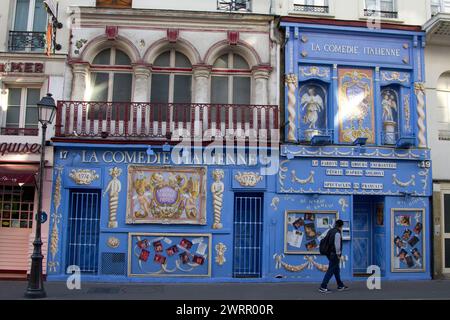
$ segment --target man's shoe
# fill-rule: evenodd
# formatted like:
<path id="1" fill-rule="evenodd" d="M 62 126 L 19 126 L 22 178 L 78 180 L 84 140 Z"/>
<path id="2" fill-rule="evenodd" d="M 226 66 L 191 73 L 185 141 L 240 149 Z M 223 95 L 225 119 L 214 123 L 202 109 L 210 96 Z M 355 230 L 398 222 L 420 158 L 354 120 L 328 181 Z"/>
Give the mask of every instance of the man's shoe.
<path id="1" fill-rule="evenodd" d="M 336 289 L 339 291 L 345 291 L 349 290 L 349 287 L 348 287 L 344 285 L 345 286 L 339 287 Z"/>
<path id="2" fill-rule="evenodd" d="M 319 290 L 319 292 L 326 294 L 331 293 L 332 291 L 326 288 L 324 288 L 320 287 Z"/>

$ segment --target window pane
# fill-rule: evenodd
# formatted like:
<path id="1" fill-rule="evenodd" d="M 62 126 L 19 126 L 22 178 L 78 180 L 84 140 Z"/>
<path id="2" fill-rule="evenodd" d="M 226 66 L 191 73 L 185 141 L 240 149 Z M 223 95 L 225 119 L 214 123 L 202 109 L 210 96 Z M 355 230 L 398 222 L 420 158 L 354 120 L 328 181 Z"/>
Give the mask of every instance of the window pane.
<path id="1" fill-rule="evenodd" d="M 444 197 L 444 232 L 446 233 L 450 233 L 450 194 L 445 194 Z"/>
<path id="2" fill-rule="evenodd" d="M 131 65 L 131 61 L 127 54 L 120 50 L 116 50 L 115 63 L 115 65 Z"/>
<path id="3" fill-rule="evenodd" d="M 26 114 L 25 125 L 26 128 L 37 128 L 38 126 L 38 111 L 37 107 L 33 106 L 28 106 L 26 110 Z"/>
<path id="4" fill-rule="evenodd" d="M 132 78 L 132 74 L 127 74 L 117 73 L 114 74 L 114 78 L 113 101 L 124 102 L 131 102 L 131 98 Z"/>
<path id="5" fill-rule="evenodd" d="M 154 103 L 168 103 L 169 95 L 169 75 L 164 74 L 153 74 L 152 77 L 151 98 L 151 102 Z"/>
<path id="6" fill-rule="evenodd" d="M 43 32 L 46 30 L 47 18 L 47 13 L 44 5 L 43 0 L 36 0 L 35 5 L 34 17 L 33 26 L 33 31 L 38 32 Z"/>
<path id="7" fill-rule="evenodd" d="M 445 239 L 445 250 L 444 248 L 445 254 L 445 268 L 450 268 L 450 239 Z"/>
<path id="8" fill-rule="evenodd" d="M 29 10 L 29 1 L 31 0 L 17 0 L 16 3 L 15 19 L 14 28 L 15 31 L 27 31 L 28 16 Z"/>
<path id="9" fill-rule="evenodd" d="M 377 10 L 377 1 L 375 0 L 366 0 L 366 9 L 375 10 Z"/>
<path id="10" fill-rule="evenodd" d="M 228 68 L 228 54 L 225 54 L 218 58 L 214 63 L 213 68 Z"/>
<path id="11" fill-rule="evenodd" d="M 27 105 L 30 106 L 36 106 L 40 99 L 40 89 L 27 89 Z"/>
<path id="12" fill-rule="evenodd" d="M 249 65 L 248 64 L 242 57 L 238 55 L 234 55 L 233 60 L 234 60 L 233 64 L 233 68 L 236 69 L 249 69 Z"/>
<path id="13" fill-rule="evenodd" d="M 191 86 L 192 76 L 190 75 L 175 75 L 174 90 L 174 103 L 191 103 Z"/>
<path id="14" fill-rule="evenodd" d="M 6 123 L 6 127 L 19 127 L 20 109 L 20 107 L 18 106 L 8 106 L 7 112 Z"/>
<path id="15" fill-rule="evenodd" d="M 233 103 L 236 104 L 250 104 L 250 78 L 248 77 L 233 77 Z"/>
<path id="16" fill-rule="evenodd" d="M 179 52 L 176 52 L 175 62 L 175 66 L 177 67 L 184 68 L 191 68 L 192 66 L 188 58 L 183 54 Z"/>
<path id="17" fill-rule="evenodd" d="M 20 106 L 21 100 L 21 89 L 19 88 L 9 88 L 8 93 L 8 103 L 9 105 Z"/>
<path id="18" fill-rule="evenodd" d="M 110 61 L 111 49 L 106 49 L 102 51 L 94 58 L 93 63 L 93 64 L 102 65 L 110 65 Z"/>
<path id="19" fill-rule="evenodd" d="M 163 53 L 156 58 L 153 64 L 154 66 L 165 67 L 170 67 L 170 51 L 167 51 Z"/>
<path id="20" fill-rule="evenodd" d="M 109 74 L 105 73 L 92 73 L 91 76 L 91 81 L 92 91 L 90 100 L 93 101 L 107 101 L 108 99 L 108 88 Z"/>
<path id="21" fill-rule="evenodd" d="M 216 104 L 227 104 L 228 102 L 228 77 L 221 77 L 213 76 L 211 79 L 211 103 Z"/>

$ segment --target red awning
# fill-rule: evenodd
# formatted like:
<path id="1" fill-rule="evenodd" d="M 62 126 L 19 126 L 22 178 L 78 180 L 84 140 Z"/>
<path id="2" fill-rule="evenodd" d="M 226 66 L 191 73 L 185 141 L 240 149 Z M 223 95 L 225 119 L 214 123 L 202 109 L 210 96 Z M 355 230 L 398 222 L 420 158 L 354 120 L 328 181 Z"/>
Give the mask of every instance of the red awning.
<path id="1" fill-rule="evenodd" d="M 33 184 L 35 181 L 35 176 L 39 169 L 39 165 L 27 164 L 0 164 L 0 184 L 17 184 L 21 183 L 26 184 Z"/>

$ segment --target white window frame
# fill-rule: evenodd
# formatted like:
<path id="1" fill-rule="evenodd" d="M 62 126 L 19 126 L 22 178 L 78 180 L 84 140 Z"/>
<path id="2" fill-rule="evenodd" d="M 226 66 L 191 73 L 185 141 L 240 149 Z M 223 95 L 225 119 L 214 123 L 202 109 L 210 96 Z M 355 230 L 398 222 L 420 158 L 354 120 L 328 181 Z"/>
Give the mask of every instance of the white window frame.
<path id="1" fill-rule="evenodd" d="M 335 0 L 325 0 L 327 1 L 328 9 L 328 13 L 312 12 L 308 12 L 294 11 L 294 4 L 295 2 L 299 2 L 302 0 L 289 0 L 289 13 L 290 15 L 311 16 L 315 16 L 334 17 L 335 15 L 335 7 L 334 9 L 335 4 Z M 305 1 L 305 5 L 311 5 L 308 3 L 315 3 L 315 0 L 303 0 L 304 3 Z M 310 4 L 313 5 L 315 4 Z"/>
<path id="2" fill-rule="evenodd" d="M 27 98 L 27 90 L 30 89 L 36 89 L 40 91 L 40 96 L 42 96 L 42 88 L 38 86 L 18 86 L 12 85 L 14 86 L 8 86 L 8 93 L 6 96 L 6 104 L 8 108 L 9 106 L 9 90 L 12 89 L 20 89 L 21 91 L 20 100 L 19 123 L 18 128 L 26 128 L 26 120 Z M 6 127 L 7 123 L 7 108 L 4 113 L 4 119 L 2 123 L 2 127 Z M 39 124 L 37 121 L 36 125 L 36 129 L 39 129 Z"/>
<path id="3" fill-rule="evenodd" d="M 450 273 L 450 268 L 446 268 L 445 265 L 445 241 L 446 239 L 450 239 L 450 233 L 445 233 L 445 203 L 444 198 L 445 200 L 445 195 L 450 195 L 450 189 L 441 187 L 441 213 L 440 222 L 441 226 L 440 231 L 442 236 L 441 237 L 441 252 L 442 262 L 441 266 L 444 273 Z M 450 248 L 447 249 L 450 250 Z"/>
<path id="4" fill-rule="evenodd" d="M 15 0 L 14 3 L 14 7 L 12 21 L 11 30 L 14 31 L 26 31 L 31 32 L 33 31 L 34 19 L 35 8 L 36 0 L 29 0 L 29 5 L 27 25 L 27 30 L 15 30 L 16 11 L 17 7 L 17 0 Z"/>
<path id="5" fill-rule="evenodd" d="M 152 70 L 152 75 L 154 74 L 163 75 L 161 74 L 169 75 L 168 103 L 170 104 L 174 103 L 174 93 L 175 75 L 191 75 L 191 101 L 187 103 L 193 103 L 194 95 L 194 82 L 192 64 L 191 60 L 191 71 L 172 70 L 179 67 L 175 67 L 176 51 L 186 56 L 189 61 L 190 59 L 184 53 L 180 51 L 175 48 L 171 48 L 160 53 L 162 54 L 169 51 L 169 67 L 155 66 L 157 68 L 166 68 L 169 70 Z M 153 78 L 151 78 L 150 85 L 150 98 L 151 96 L 152 84 Z M 160 56 L 158 55 L 156 59 Z"/>
<path id="6" fill-rule="evenodd" d="M 249 104 L 252 105 L 253 93 L 254 81 L 253 77 L 251 73 L 245 72 L 240 73 L 238 72 L 228 73 L 227 70 L 237 70 L 232 67 L 234 64 L 234 55 L 237 54 L 232 51 L 227 52 L 228 58 L 228 66 L 222 73 L 219 68 L 215 69 L 211 73 L 209 88 L 210 87 L 209 93 L 212 98 L 212 77 L 228 77 L 228 104 L 237 104 L 233 100 L 234 80 L 233 82 L 234 76 L 242 77 L 246 77 L 250 78 L 250 99 Z M 241 55 L 240 55 L 242 59 L 246 59 Z M 248 61 L 246 60 L 246 61 L 248 65 Z M 250 69 L 250 64 L 249 67 Z"/>
<path id="7" fill-rule="evenodd" d="M 375 18 L 382 22 L 384 21 L 389 22 L 403 23 L 404 22 L 401 18 L 401 14 L 403 13 L 399 11 L 399 9 L 398 0 L 392 0 L 393 2 L 393 12 L 397 12 L 397 18 L 393 18 L 383 17 L 374 16 L 370 17 L 365 15 L 365 9 L 367 9 L 366 4 L 366 0 L 360 0 L 359 4 L 360 6 L 360 20 L 367 20 Z M 380 2 L 382 1 L 380 0 L 376 0 Z M 381 5 L 380 8 L 381 10 Z"/>

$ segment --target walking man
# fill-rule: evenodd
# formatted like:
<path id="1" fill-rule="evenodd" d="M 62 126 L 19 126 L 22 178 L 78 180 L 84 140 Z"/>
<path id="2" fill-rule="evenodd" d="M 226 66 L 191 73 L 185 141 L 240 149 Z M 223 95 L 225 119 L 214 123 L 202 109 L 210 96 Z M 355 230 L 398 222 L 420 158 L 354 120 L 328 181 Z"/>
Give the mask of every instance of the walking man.
<path id="1" fill-rule="evenodd" d="M 348 286 L 347 288 L 341 280 L 340 275 L 340 267 L 339 265 L 342 253 L 342 234 L 343 224 L 344 224 L 342 220 L 337 220 L 334 228 L 329 231 L 326 236 L 321 242 L 320 246 L 321 254 L 326 254 L 329 261 L 328 269 L 324 277 L 323 281 L 319 290 L 322 293 L 331 293 L 331 290 L 327 289 L 328 284 L 334 274 L 338 286 L 337 290 L 340 291 L 348 290 Z"/>

